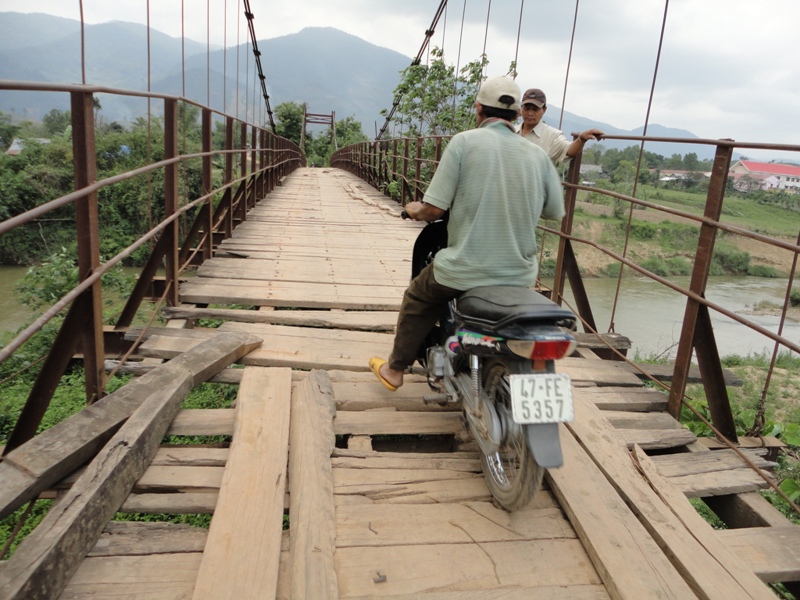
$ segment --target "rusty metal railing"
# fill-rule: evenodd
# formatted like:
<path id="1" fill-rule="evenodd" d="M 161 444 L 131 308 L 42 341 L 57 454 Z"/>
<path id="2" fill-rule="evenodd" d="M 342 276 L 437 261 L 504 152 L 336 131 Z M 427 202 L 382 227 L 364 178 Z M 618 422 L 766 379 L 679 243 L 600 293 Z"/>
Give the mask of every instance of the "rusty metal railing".
<path id="1" fill-rule="evenodd" d="M 62 85 L 0 80 L 0 90 L 69 93 L 71 104 L 74 192 L 52 200 L 0 223 L 0 236 L 66 205 L 75 205 L 79 285 L 59 300 L 0 350 L 0 363 L 6 360 L 49 321 L 67 308 L 66 316 L 5 447 L 5 454 L 34 436 L 56 388 L 76 352 L 82 353 L 85 367 L 85 387 L 88 403 L 103 397 L 106 378 L 104 362 L 109 343 L 118 345 L 120 336 L 130 324 L 143 301 L 162 292 L 166 303 L 177 305 L 180 276 L 186 266 L 211 257 L 218 242 L 230 236 L 236 223 L 246 220 L 247 211 L 276 186 L 280 179 L 306 163 L 299 146 L 263 128 L 232 117 L 182 97 L 85 85 Z M 163 100 L 164 138 L 163 159 L 133 170 L 98 181 L 95 146 L 94 96 L 98 93 Z M 101 263 L 98 209 L 98 190 L 158 171 L 164 172 L 163 219 L 111 259 Z M 149 257 L 126 304 L 112 331 L 107 331 L 103 324 L 101 276 L 146 244 L 153 245 Z M 179 152 L 179 103 L 197 106 L 201 112 L 202 152 L 184 155 Z M 192 160 L 201 160 L 202 195 L 180 203 L 178 181 L 180 164 Z M 212 149 L 213 122 L 215 117 L 225 122 L 224 150 Z M 224 155 L 221 186 L 213 187 L 212 158 L 216 155 Z M 181 219 L 190 222 L 186 234 L 182 236 Z M 156 275 L 161 267 L 166 274 L 162 282 Z M 234 162 L 238 156 L 238 172 L 234 175 Z"/>
<path id="2" fill-rule="evenodd" d="M 552 297 L 562 303 L 565 283 L 569 281 L 578 314 L 587 330 L 597 331 L 592 309 L 573 246 L 577 243 L 591 246 L 610 258 L 644 276 L 685 296 L 686 302 L 669 394 L 668 411 L 679 419 L 693 354 L 697 359 L 713 424 L 727 439 L 735 441 L 737 436 L 709 310 L 723 315 L 773 341 L 777 352 L 779 346 L 800 354 L 800 346 L 744 317 L 706 299 L 705 294 L 710 273 L 715 242 L 720 232 L 731 233 L 782 249 L 794 256 L 781 318 L 781 325 L 785 320 L 800 251 L 800 241 L 792 243 L 728 224 L 720 220 L 734 148 L 800 152 L 800 146 L 746 143 L 723 140 L 647 137 L 606 136 L 607 139 L 623 140 L 635 143 L 680 143 L 715 147 L 715 155 L 702 216 L 600 188 L 580 185 L 581 154 L 570 162 L 564 183 L 567 214 L 558 231 L 539 225 L 540 229 L 558 236 L 558 248 Z M 688 288 L 682 287 L 652 272 L 628 257 L 593 241 L 576 236 L 573 231 L 578 190 L 601 194 L 629 204 L 679 216 L 699 224 L 699 234 Z M 347 170 L 390 195 L 403 205 L 412 200 L 420 200 L 449 137 L 410 139 L 406 138 L 366 142 L 338 150 L 331 158 L 331 165 Z"/>

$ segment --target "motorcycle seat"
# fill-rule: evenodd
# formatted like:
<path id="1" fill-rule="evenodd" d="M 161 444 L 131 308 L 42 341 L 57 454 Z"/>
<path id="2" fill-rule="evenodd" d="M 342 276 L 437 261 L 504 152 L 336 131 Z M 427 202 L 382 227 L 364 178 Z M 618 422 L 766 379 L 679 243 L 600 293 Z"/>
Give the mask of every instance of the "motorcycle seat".
<path id="1" fill-rule="evenodd" d="M 456 302 L 456 313 L 467 322 L 499 325 L 522 320 L 572 327 L 577 320 L 572 311 L 564 308 L 532 289 L 518 286 L 485 286 L 471 289 L 460 295 Z"/>

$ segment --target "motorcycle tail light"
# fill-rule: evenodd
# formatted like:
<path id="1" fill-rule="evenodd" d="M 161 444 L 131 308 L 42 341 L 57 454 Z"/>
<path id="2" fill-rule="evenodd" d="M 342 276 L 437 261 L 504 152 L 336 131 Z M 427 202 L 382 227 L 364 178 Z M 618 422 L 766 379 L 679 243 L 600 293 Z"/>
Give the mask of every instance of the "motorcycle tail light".
<path id="1" fill-rule="evenodd" d="M 574 350 L 576 346 L 576 341 L 570 337 L 555 337 L 550 339 L 530 340 L 508 340 L 507 343 L 509 349 L 516 354 L 522 357 L 534 360 L 554 360 L 562 358 L 571 354 Z"/>

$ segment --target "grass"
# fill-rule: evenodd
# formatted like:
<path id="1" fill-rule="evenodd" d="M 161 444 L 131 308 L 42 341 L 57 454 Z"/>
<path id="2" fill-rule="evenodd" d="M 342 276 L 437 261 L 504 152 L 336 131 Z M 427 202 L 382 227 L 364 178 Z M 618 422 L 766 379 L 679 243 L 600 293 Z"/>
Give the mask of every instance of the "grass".
<path id="1" fill-rule="evenodd" d="M 85 408 L 85 400 L 82 374 L 77 371 L 65 378 L 59 387 L 38 431 L 43 431 Z M 182 408 L 229 408 L 237 395 L 238 385 L 204 383 L 194 387 L 182 404 Z M 0 444 L 5 443 L 27 397 L 26 383 L 0 387 Z M 185 514 L 117 513 L 113 520 L 134 521 L 168 522 L 208 528 L 212 515 L 198 514 Z M 36 526 L 43 519 L 52 503 L 48 500 L 40 500 L 35 502 L 22 527 L 10 547 L 8 555 L 12 554 L 19 544 Z M 163 444 L 212 444 L 227 445 L 230 441 L 230 436 L 166 436 Z M 9 541 L 27 508 L 27 504 L 0 521 L 0 550 Z M 129 380 L 131 376 L 121 376 L 110 382 L 108 389 L 113 391 Z"/>

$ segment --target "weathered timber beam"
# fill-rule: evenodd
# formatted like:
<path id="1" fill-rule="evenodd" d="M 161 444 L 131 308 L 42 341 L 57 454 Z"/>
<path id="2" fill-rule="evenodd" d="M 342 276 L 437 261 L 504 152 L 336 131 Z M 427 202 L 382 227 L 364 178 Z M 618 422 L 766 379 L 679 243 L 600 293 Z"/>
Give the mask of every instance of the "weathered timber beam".
<path id="1" fill-rule="evenodd" d="M 208 377 L 211 363 L 223 369 L 237 354 L 259 346 L 261 341 L 246 335 L 224 335 L 199 347 L 172 363 L 172 378 L 159 389 L 152 390 L 87 467 L 85 472 L 19 547 L 0 576 L 0 599 L 42 599 L 58 597 L 86 555 L 94 546 L 104 527 L 119 508 L 158 450 L 159 445 L 182 401 L 198 381 L 198 376 Z"/>
<path id="2" fill-rule="evenodd" d="M 94 456 L 120 426 L 149 395 L 169 385 L 172 379 L 188 370 L 192 375 L 193 386 L 206 380 L 261 345 L 261 340 L 250 336 L 222 334 L 160 366 L 28 441 L 8 454 L 0 464 L 0 481 L 5 482 L 0 488 L 0 518 L 5 517 L 27 501 L 33 499 Z"/>

